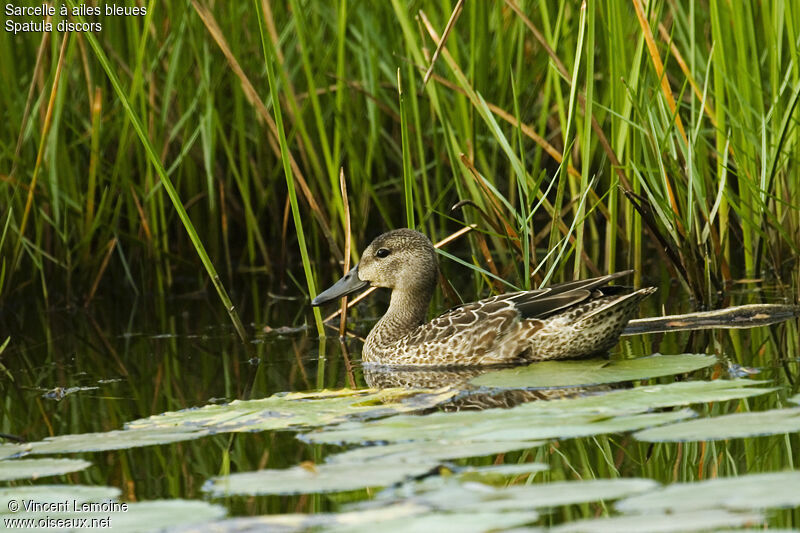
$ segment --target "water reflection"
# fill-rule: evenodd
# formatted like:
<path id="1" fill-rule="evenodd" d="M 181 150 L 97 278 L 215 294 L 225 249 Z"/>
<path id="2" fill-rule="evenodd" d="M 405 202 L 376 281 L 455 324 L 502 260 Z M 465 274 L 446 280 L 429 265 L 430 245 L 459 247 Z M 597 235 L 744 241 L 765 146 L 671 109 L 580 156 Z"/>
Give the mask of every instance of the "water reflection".
<path id="1" fill-rule="evenodd" d="M 435 389 L 446 388 L 457 389 L 458 393 L 453 399 L 437 407 L 438 410 L 452 411 L 461 410 L 479 410 L 495 408 L 509 408 L 528 402 L 569 398 L 587 394 L 595 394 L 626 387 L 624 384 L 528 389 L 494 389 L 475 386 L 468 382 L 475 377 L 504 369 L 520 367 L 529 365 L 499 365 L 487 367 L 451 367 L 415 368 L 365 364 L 363 370 L 365 381 L 370 387 L 379 389 L 400 387 L 412 389 Z"/>

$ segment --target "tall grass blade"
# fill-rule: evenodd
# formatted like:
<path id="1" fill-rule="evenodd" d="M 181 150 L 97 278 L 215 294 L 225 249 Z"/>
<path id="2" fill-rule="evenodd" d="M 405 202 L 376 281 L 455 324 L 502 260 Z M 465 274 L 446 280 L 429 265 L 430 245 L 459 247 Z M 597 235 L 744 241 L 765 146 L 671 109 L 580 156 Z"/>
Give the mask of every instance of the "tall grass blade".
<path id="1" fill-rule="evenodd" d="M 151 164 L 160 178 L 160 182 L 169 196 L 173 206 L 189 236 L 191 241 L 223 304 L 239 336 L 243 342 L 248 339 L 242 323 L 213 265 L 197 232 L 184 207 L 182 202 L 148 136 L 143 124 L 136 113 L 110 64 L 106 55 L 96 37 L 93 33 L 88 32 L 84 34 L 114 89 L 116 94 L 141 142 Z M 71 10 L 76 6 L 74 0 L 67 0 Z M 83 21 L 82 17 L 76 17 L 78 21 Z"/>
<path id="2" fill-rule="evenodd" d="M 273 111 L 278 134 L 278 138 L 292 213 L 308 289 L 311 299 L 317 296 L 314 278 L 308 253 L 303 226 L 295 189 L 294 176 L 291 166 L 278 93 L 272 62 L 275 57 L 275 51 L 271 42 L 266 35 L 263 23 L 263 14 L 259 0 L 253 0 L 256 13 L 257 13 L 265 64 L 273 107 Z M 318 334 L 321 338 L 325 336 L 324 326 L 319 308 L 314 306 L 313 311 Z"/>

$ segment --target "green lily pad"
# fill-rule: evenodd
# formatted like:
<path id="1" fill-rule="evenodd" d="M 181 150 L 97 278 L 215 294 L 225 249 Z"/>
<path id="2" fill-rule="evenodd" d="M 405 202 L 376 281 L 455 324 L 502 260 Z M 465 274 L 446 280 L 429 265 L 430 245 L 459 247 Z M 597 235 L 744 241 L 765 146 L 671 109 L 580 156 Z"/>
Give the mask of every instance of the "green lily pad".
<path id="1" fill-rule="evenodd" d="M 342 389 L 337 391 L 325 391 L 313 393 L 284 393 L 257 400 L 236 401 L 223 405 L 211 405 L 200 408 L 170 412 L 131 422 L 125 426 L 129 429 L 173 429 L 177 428 L 221 432 L 236 432 L 315 427 L 342 422 L 354 418 L 371 418 L 431 408 L 453 397 L 457 391 L 411 391 L 404 389 L 388 389 L 379 391 Z"/>
<path id="2" fill-rule="evenodd" d="M 542 441 L 491 441 L 485 442 L 431 441 L 417 441 L 413 442 L 389 444 L 384 446 L 363 446 L 327 457 L 326 461 L 330 463 L 349 463 L 361 464 L 374 461 L 394 462 L 417 461 L 426 459 L 435 461 L 492 455 L 516 450 L 533 448 L 541 445 Z"/>
<path id="3" fill-rule="evenodd" d="M 118 430 L 100 433 L 71 434 L 47 438 L 42 441 L 31 443 L 31 454 L 52 454 L 105 451 L 166 444 L 195 439 L 208 435 L 208 431 L 183 431 L 157 429 L 153 430 Z"/>
<path id="4" fill-rule="evenodd" d="M 676 421 L 694 416 L 694 412 L 686 409 L 672 412 L 628 415 L 613 417 L 591 413 L 553 412 L 533 413 L 529 410 L 519 408 L 474 412 L 440 412 L 425 416 L 413 416 L 401 415 L 380 420 L 357 423 L 351 422 L 329 429 L 305 434 L 300 437 L 311 442 L 335 444 L 347 443 L 419 441 L 424 440 L 480 441 L 532 440 L 576 437 L 628 431 Z"/>
<path id="5" fill-rule="evenodd" d="M 482 532 L 528 524 L 538 519 L 538 513 L 532 511 L 501 513 L 489 513 L 481 511 L 457 513 L 438 513 L 427 508 L 407 503 L 400 503 L 389 506 L 371 509 L 333 513 L 269 515 L 243 518 L 234 518 L 212 523 L 207 526 L 179 528 L 171 531 L 178 532 L 189 532 L 212 531 L 216 533 L 251 531 L 274 531 L 287 532 L 316 530 L 329 533 L 338 531 L 375 533 L 401 531 L 437 531 Z"/>
<path id="6" fill-rule="evenodd" d="M 222 506 L 201 501 L 176 499 L 172 500 L 160 500 L 132 503 L 128 504 L 128 512 L 110 513 L 110 520 L 111 530 L 115 533 L 129 531 L 146 531 L 162 530 L 182 525 L 197 524 L 203 524 L 226 516 L 228 510 Z M 103 516 L 109 516 L 108 512 Z"/>
<path id="7" fill-rule="evenodd" d="M 114 487 L 75 485 L 35 485 L 6 488 L 0 488 L 0 515 L 9 513 L 9 503 L 13 500 L 18 502 L 33 501 L 39 504 L 61 503 L 67 501 L 71 506 L 73 501 L 79 504 L 86 502 L 95 502 L 116 499 L 120 494 L 120 490 Z"/>
<path id="8" fill-rule="evenodd" d="M 472 385 L 494 388 L 548 388 L 552 387 L 585 386 L 636 380 L 686 373 L 713 365 L 717 361 L 714 355 L 696 354 L 668 355 L 656 354 L 651 356 L 624 360 L 593 359 L 576 361 L 546 361 L 533 363 L 527 366 L 511 368 L 480 375 L 470 380 Z"/>
<path id="9" fill-rule="evenodd" d="M 631 497 L 616 504 L 617 509 L 624 512 L 649 512 L 684 511 L 708 508 L 726 508 L 732 510 L 752 510 L 770 508 L 800 506 L 800 471 L 787 471 L 744 475 L 737 477 L 719 478 L 689 483 L 675 483 L 652 492 Z"/>
<path id="10" fill-rule="evenodd" d="M 439 477 L 425 480 L 380 493 L 375 499 L 393 501 L 400 496 L 406 496 L 407 501 L 441 511 L 460 512 L 476 509 L 493 512 L 518 511 L 537 509 L 605 500 L 612 500 L 648 491 L 660 486 L 657 482 L 648 479 L 634 478 L 601 479 L 574 481 L 562 481 L 524 485 L 512 485 L 504 487 L 494 487 L 480 483 L 461 483 L 450 478 Z"/>
<path id="11" fill-rule="evenodd" d="M 738 413 L 677 423 L 657 428 L 651 428 L 635 433 L 634 436 L 639 440 L 650 442 L 670 442 L 720 440 L 797 432 L 800 431 L 800 408 L 791 408 L 787 409 L 778 409 L 758 412 Z"/>
<path id="12" fill-rule="evenodd" d="M 212 478 L 206 482 L 202 490 L 210 493 L 214 497 L 233 495 L 327 493 L 354 490 L 370 487 L 383 487 L 403 480 L 409 477 L 419 476 L 432 470 L 437 465 L 437 461 L 407 462 L 390 462 L 376 461 L 367 468 L 359 468 L 350 463 L 335 464 L 301 465 L 285 469 L 269 469 L 251 472 L 238 473 Z"/>
<path id="13" fill-rule="evenodd" d="M 778 388 L 754 388 L 767 382 L 746 379 L 727 380 L 678 382 L 664 385 L 641 386 L 594 395 L 544 402 L 534 402 L 520 407 L 534 412 L 547 411 L 580 411 L 613 414 L 619 414 L 629 412 L 639 412 L 651 409 L 746 398 L 774 391 Z"/>
<path id="14" fill-rule="evenodd" d="M 103 451 L 164 444 L 195 439 L 214 433 L 314 427 L 354 419 L 371 418 L 433 407 L 455 395 L 456 391 L 410 391 L 403 389 L 393 389 L 381 391 L 359 391 L 346 389 L 338 391 L 278 394 L 261 400 L 235 401 L 225 405 L 210 405 L 205 407 L 161 414 L 129 423 L 124 430 L 59 436 L 28 444 L 31 454 L 49 454 Z"/>
<path id="15" fill-rule="evenodd" d="M 28 459 L 8 460 L 0 461 L 0 481 L 4 481 L 18 479 L 30 479 L 35 480 L 43 477 L 64 474 L 79 471 L 91 466 L 90 462 L 84 460 L 72 459 L 55 459 L 47 458 L 45 459 Z"/>
<path id="16" fill-rule="evenodd" d="M 280 532 L 307 531 L 313 528 L 331 528 L 339 526 L 345 526 L 356 527 L 362 524 L 372 524 L 385 520 L 391 520 L 410 517 L 419 514 L 429 512 L 429 509 L 408 503 L 401 503 L 376 509 L 369 509 L 336 513 L 325 513 L 303 514 L 299 513 L 267 515 L 237 518 L 230 518 L 213 522 L 205 526 L 191 526 L 172 529 L 172 533 L 188 533 L 211 532 L 218 533 L 252 531 L 271 531 Z"/>
<path id="17" fill-rule="evenodd" d="M 76 526 L 74 529 L 108 530 L 118 532 L 157 531 L 177 526 L 193 524 L 203 524 L 224 517 L 227 511 L 224 507 L 201 501 L 174 499 L 176 500 L 162 500 L 132 503 L 100 501 L 100 505 L 113 506 L 109 509 L 84 511 L 80 512 L 70 511 L 19 512 L 20 517 L 35 520 L 46 518 L 53 520 L 69 520 Z M 72 505 L 71 497 L 67 502 Z M 82 523 L 76 521 L 87 520 Z"/>
<path id="18" fill-rule="evenodd" d="M 664 514 L 651 513 L 640 515 L 629 515 L 604 518 L 580 520 L 563 524 L 549 530 L 554 533 L 677 533 L 715 530 L 722 527 L 733 527 L 759 524 L 764 521 L 764 517 L 757 513 L 737 513 L 721 509 L 711 509 L 707 510 Z"/>
<path id="19" fill-rule="evenodd" d="M 329 533 L 336 532 L 393 533 L 399 531 L 430 532 L 455 531 L 462 533 L 482 533 L 489 531 L 502 530 L 531 523 L 537 520 L 540 516 L 534 510 L 497 513 L 478 510 L 474 512 L 440 513 L 429 513 L 403 518 L 379 521 L 372 524 L 346 525 L 327 527 L 323 530 Z"/>
<path id="20" fill-rule="evenodd" d="M 378 421 L 352 422 L 300 436 L 307 441 L 325 443 L 400 442 L 414 440 L 474 442 L 563 438 L 621 431 L 626 431 L 640 423 L 644 425 L 655 425 L 666 422 L 669 417 L 686 418 L 693 414 L 688 411 L 648 414 L 633 418 L 619 418 L 623 416 L 633 416 L 650 409 L 743 398 L 763 394 L 776 389 L 753 387 L 764 382 L 743 379 L 688 382 L 639 387 L 584 397 L 527 403 L 514 408 L 477 412 L 436 413 L 425 416 L 397 416 Z"/>
<path id="21" fill-rule="evenodd" d="M 27 444 L 18 444 L 6 443 L 4 444 L 0 444 L 0 460 L 6 459 L 10 457 L 21 456 L 27 454 L 30 450 L 30 446 Z"/>

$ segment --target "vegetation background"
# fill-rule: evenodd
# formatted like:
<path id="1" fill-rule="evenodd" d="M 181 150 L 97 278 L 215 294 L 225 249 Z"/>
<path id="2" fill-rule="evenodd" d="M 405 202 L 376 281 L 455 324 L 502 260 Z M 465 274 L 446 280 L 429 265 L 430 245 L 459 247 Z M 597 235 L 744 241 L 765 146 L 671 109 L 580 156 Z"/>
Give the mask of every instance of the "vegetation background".
<path id="1" fill-rule="evenodd" d="M 376 234 L 395 227 L 415 226 L 437 240 L 471 223 L 478 229 L 445 254 L 478 271 L 465 299 L 508 285 L 522 287 L 632 267 L 650 279 L 675 279 L 695 308 L 723 305 L 726 282 L 765 277 L 797 288 L 799 239 L 797 106 L 800 88 L 798 53 L 800 10 L 794 2 L 558 1 L 453 2 L 269 1 L 251 2 L 142 2 L 144 16 L 72 18 L 103 23 L 101 33 L 0 33 L 0 299 L 7 307 L 27 295 L 49 306 L 88 304 L 98 295 L 176 294 L 216 287 L 234 322 L 268 322 L 275 295 L 313 293 L 339 276 L 346 248 L 352 258 Z M 348 206 L 341 195 L 340 169 L 346 182 Z"/>
<path id="2" fill-rule="evenodd" d="M 101 33 L 0 33 L 0 382 L 3 392 L 0 431 L 35 441 L 48 436 L 117 430 L 130 420 L 222 399 L 265 397 L 276 392 L 364 385 L 333 342 L 287 333 L 243 345 L 229 334 L 226 313 L 240 334 L 309 322 L 309 297 L 339 277 L 372 237 L 394 227 L 417 227 L 436 242 L 474 223 L 474 231 L 442 247 L 443 291 L 434 308 L 504 290 L 635 268 L 634 282 L 660 286 L 647 304 L 681 312 L 764 300 L 797 301 L 800 289 L 800 200 L 798 114 L 800 91 L 800 5 L 791 1 L 680 0 L 332 1 L 136 1 L 146 15 L 73 17 L 103 23 Z M 795 468 L 798 433 L 712 442 L 642 444 L 623 434 L 560 440 L 534 450 L 464 461 L 470 464 L 535 460 L 551 464 L 544 481 L 642 476 L 665 483 Z M 124 499 L 202 498 L 202 483 L 220 473 L 292 466 L 324 455 L 318 445 L 301 445 L 288 433 L 258 432 L 92 455 L 95 468 L 69 481 L 122 487 Z M 712 377 L 746 375 L 752 366 L 781 390 L 773 396 L 697 406 L 700 413 L 714 415 L 782 407 L 798 386 L 796 321 L 769 328 L 631 337 L 619 344 L 625 355 L 708 350 L 722 357 Z M 298 497 L 227 501 L 234 515 L 329 510 L 347 498 Z M 547 515 L 553 523 L 608 512 L 608 507 L 585 504 Z M 800 509 L 781 510 L 770 524 L 789 527 L 800 523 Z M 78 0 L 59 0 L 56 6 L 79 7 Z"/>

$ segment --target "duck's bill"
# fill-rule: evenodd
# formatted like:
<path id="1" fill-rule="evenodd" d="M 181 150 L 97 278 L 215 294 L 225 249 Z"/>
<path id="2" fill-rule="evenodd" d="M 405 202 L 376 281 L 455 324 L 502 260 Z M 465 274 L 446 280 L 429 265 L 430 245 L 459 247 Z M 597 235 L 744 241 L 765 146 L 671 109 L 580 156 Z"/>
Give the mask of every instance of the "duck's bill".
<path id="1" fill-rule="evenodd" d="M 358 265 L 356 265 L 344 276 L 332 286 L 318 295 L 312 302 L 312 306 L 318 306 L 338 299 L 351 294 L 369 286 L 369 282 L 359 279 L 358 274 Z"/>

